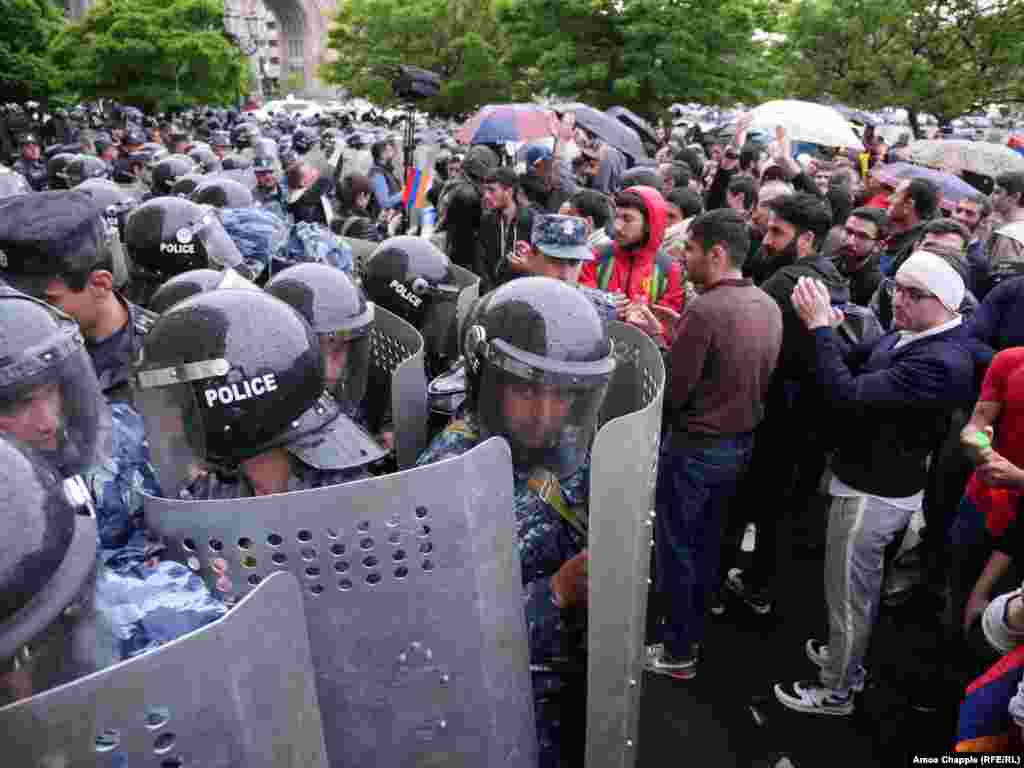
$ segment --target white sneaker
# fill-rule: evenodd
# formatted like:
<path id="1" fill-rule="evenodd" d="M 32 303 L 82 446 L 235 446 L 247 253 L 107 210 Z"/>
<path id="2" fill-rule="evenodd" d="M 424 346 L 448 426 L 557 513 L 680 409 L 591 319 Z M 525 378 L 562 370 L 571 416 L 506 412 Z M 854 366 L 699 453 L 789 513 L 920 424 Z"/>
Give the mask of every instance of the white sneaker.
<path id="1" fill-rule="evenodd" d="M 820 668 L 824 668 L 830 660 L 829 650 L 828 645 L 812 638 L 807 640 L 805 644 L 805 651 L 808 659 L 813 663 Z M 867 676 L 867 671 L 862 665 L 859 669 L 860 673 L 857 677 L 857 682 L 851 685 L 852 690 L 858 693 L 862 693 L 864 689 Z"/>

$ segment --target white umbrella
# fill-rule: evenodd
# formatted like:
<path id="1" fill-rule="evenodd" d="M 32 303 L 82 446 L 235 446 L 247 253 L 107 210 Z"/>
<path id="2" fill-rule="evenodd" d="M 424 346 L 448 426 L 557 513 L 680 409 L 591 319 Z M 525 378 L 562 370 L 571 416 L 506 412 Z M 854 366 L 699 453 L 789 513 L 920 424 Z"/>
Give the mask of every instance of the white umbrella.
<path id="1" fill-rule="evenodd" d="M 863 149 L 863 145 L 848 122 L 833 108 L 824 105 L 795 100 L 779 100 L 765 103 L 754 109 L 751 128 L 762 129 L 773 137 L 777 126 L 781 125 L 785 128 L 787 136 L 793 140 L 813 143 L 829 147 L 838 147 Z"/>

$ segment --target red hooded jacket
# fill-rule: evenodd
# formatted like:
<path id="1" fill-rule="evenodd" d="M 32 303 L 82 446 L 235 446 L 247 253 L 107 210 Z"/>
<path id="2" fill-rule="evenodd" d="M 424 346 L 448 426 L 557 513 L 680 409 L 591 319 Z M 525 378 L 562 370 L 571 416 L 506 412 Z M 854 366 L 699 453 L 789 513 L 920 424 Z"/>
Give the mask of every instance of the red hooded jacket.
<path id="1" fill-rule="evenodd" d="M 624 190 L 638 194 L 646 202 L 646 219 L 650 234 L 647 242 L 637 249 L 624 250 L 617 243 L 613 244 L 611 272 L 606 286 L 601 284 L 600 276 L 602 265 L 608 261 L 608 254 L 598 250 L 596 259 L 584 265 L 579 281 L 581 285 L 627 295 L 630 301 L 661 304 L 681 313 L 685 295 L 684 291 L 682 266 L 673 259 L 662 281 L 664 288 L 654 287 L 656 300 L 652 302 L 652 283 L 655 278 L 655 266 L 658 251 L 662 243 L 666 227 L 667 211 L 665 200 L 656 189 L 644 186 L 635 186 Z"/>

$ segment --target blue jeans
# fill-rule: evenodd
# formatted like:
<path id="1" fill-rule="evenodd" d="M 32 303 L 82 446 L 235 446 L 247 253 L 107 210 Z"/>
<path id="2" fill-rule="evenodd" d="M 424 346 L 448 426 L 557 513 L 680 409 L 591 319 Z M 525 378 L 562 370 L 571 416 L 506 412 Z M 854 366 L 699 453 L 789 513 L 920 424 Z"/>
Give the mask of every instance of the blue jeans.
<path id="1" fill-rule="evenodd" d="M 720 584 L 720 549 L 730 504 L 735 496 L 740 481 L 749 466 L 753 443 L 752 433 L 718 438 L 698 439 L 681 432 L 669 432 L 661 447 L 656 494 L 655 542 L 657 586 L 666 615 L 662 638 L 667 652 L 676 657 L 690 657 L 694 643 L 703 642 L 706 599 Z"/>

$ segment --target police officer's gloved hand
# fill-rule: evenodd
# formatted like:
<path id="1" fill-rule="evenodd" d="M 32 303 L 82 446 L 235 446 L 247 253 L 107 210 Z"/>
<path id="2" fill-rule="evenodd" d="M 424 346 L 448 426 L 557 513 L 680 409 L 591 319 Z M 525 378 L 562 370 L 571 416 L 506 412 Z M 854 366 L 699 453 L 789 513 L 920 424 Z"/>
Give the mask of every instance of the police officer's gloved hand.
<path id="1" fill-rule="evenodd" d="M 551 586 L 555 601 L 559 607 L 565 609 L 580 604 L 586 604 L 588 595 L 588 576 L 587 572 L 589 555 L 585 550 L 564 563 L 559 570 L 551 579 Z"/>

